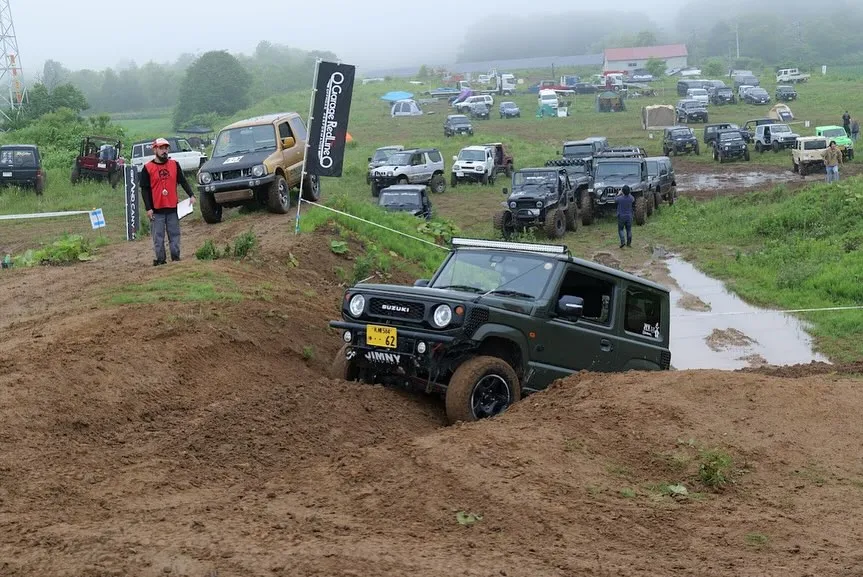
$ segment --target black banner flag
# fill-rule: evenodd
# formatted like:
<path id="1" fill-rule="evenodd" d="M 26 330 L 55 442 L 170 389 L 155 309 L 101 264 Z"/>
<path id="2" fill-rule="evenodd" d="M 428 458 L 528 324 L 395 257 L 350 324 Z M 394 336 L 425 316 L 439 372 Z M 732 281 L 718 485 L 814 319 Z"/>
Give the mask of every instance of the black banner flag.
<path id="1" fill-rule="evenodd" d="M 129 164 L 125 164 L 123 168 L 124 172 L 126 213 L 126 236 L 127 240 L 136 240 L 139 228 L 139 223 L 140 205 L 138 199 L 138 172 L 136 166 Z"/>
<path id="2" fill-rule="evenodd" d="M 320 176 L 341 177 L 345 145 L 355 72 L 355 66 L 323 61 L 318 62 L 316 89 L 309 131 L 309 145 L 306 156 L 306 173 Z"/>

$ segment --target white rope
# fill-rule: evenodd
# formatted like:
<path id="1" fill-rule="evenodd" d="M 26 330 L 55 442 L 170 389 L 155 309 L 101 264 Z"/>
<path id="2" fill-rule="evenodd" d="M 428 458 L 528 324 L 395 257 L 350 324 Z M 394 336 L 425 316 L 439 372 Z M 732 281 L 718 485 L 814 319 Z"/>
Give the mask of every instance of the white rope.
<path id="1" fill-rule="evenodd" d="M 446 247 L 441 246 L 435 243 L 422 238 L 410 235 L 405 233 L 382 225 L 333 208 L 312 201 L 304 200 L 302 202 L 316 206 L 363 222 L 383 229 L 427 244 L 443 250 L 449 251 L 450 250 Z"/>
<path id="2" fill-rule="evenodd" d="M 88 214 L 93 211 L 65 211 L 61 212 L 47 212 L 26 214 L 0 215 L 0 220 L 32 219 L 33 218 L 44 218 L 66 216 L 73 215 Z"/>

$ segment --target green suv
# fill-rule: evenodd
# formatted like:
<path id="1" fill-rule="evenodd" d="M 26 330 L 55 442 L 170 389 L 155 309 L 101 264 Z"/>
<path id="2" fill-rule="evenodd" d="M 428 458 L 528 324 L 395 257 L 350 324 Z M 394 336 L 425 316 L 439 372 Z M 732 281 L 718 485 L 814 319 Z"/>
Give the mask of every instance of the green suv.
<path id="1" fill-rule="evenodd" d="M 344 343 L 333 364 L 334 377 L 404 387 L 444 395 L 449 422 L 475 420 L 496 415 L 525 395 L 545 389 L 555 380 L 582 370 L 609 372 L 633 370 L 668 370 L 672 359 L 669 347 L 670 300 L 667 288 L 639 277 L 572 256 L 566 246 L 472 239 L 454 239 L 450 253 L 430 280 L 418 280 L 411 286 L 360 283 L 345 290 L 340 320 L 328 323 L 341 331 Z"/>
<path id="2" fill-rule="evenodd" d="M 831 141 L 835 141 L 837 145 L 843 153 L 843 160 L 852 160 L 854 156 L 854 143 L 842 126 L 831 125 L 833 126 L 819 126 L 815 128 L 816 136 L 820 136 L 825 138 L 829 144 Z"/>

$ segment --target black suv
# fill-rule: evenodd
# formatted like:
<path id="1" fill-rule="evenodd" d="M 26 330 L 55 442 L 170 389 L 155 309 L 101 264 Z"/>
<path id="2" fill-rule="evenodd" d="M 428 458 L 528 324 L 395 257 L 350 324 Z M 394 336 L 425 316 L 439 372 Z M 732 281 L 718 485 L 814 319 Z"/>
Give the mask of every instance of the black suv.
<path id="1" fill-rule="evenodd" d="M 36 145 L 13 144 L 0 146 L 0 187 L 15 186 L 25 188 L 33 188 L 36 195 L 42 195 L 46 183 L 40 151 Z"/>
<path id="2" fill-rule="evenodd" d="M 731 129 L 718 132 L 716 138 L 713 142 L 713 159 L 723 163 L 728 159 L 742 158 L 747 161 L 751 160 L 748 145 L 741 135 L 740 131 Z"/>
<path id="3" fill-rule="evenodd" d="M 787 102 L 796 100 L 798 95 L 797 91 L 791 86 L 781 85 L 776 87 L 775 95 L 776 101 L 783 101 Z"/>
<path id="4" fill-rule="evenodd" d="M 329 326 L 341 330 L 344 344 L 332 363 L 335 378 L 405 388 L 443 395 L 449 422 L 470 421 L 495 416 L 528 394 L 543 390 L 554 381 L 579 371 L 614 372 L 633 370 L 669 370 L 670 296 L 668 288 L 624 272 L 572 256 L 566 246 L 542 245 L 473 239 L 453 239 L 450 253 L 430 280 L 417 280 L 413 287 L 387 284 L 359 284 L 347 289 L 341 302 L 341 320 L 330 321 Z"/>
<path id="5" fill-rule="evenodd" d="M 432 205 L 426 185 L 418 185 L 403 184 L 395 185 L 379 190 L 379 206 L 389 212 L 407 212 L 429 221 L 432 216 Z"/>
<path id="6" fill-rule="evenodd" d="M 739 130 L 742 137 L 748 141 L 750 134 L 748 131 L 741 128 L 736 124 L 732 123 L 717 123 L 713 124 L 709 124 L 704 127 L 703 138 L 703 142 L 710 147 L 716 138 L 717 133 L 721 131 L 730 129 Z"/>
<path id="7" fill-rule="evenodd" d="M 445 137 L 449 137 L 460 134 L 473 135 L 474 131 L 470 120 L 466 115 L 460 114 L 451 114 L 453 115 L 448 115 L 444 124 L 444 133 Z"/>
<path id="8" fill-rule="evenodd" d="M 693 152 L 697 155 L 700 155 L 700 149 L 697 137 L 693 129 L 686 126 L 676 126 L 665 128 L 664 130 L 662 143 L 664 156 L 675 155 L 682 153 L 689 153 Z"/>
<path id="9" fill-rule="evenodd" d="M 676 108 L 677 121 L 685 123 L 692 122 L 708 122 L 708 112 L 706 104 L 700 101 L 688 99 L 678 101 Z"/>
<path id="10" fill-rule="evenodd" d="M 567 170 L 559 167 L 520 169 L 512 175 L 512 192 L 503 187 L 502 192 L 509 196 L 503 204 L 504 208 L 493 216 L 493 226 L 507 238 L 514 232 L 541 225 L 549 238 L 558 238 L 563 236 L 567 229 L 575 231 L 577 227 L 578 210 L 575 195 L 570 182 Z"/>
<path id="11" fill-rule="evenodd" d="M 634 219 L 637 225 L 644 225 L 649 210 L 653 210 L 653 197 L 645 157 L 609 157 L 601 156 L 594 159 L 593 166 L 593 182 L 579 204 L 583 225 L 591 224 L 596 216 L 607 212 L 616 212 L 616 198 L 624 186 L 629 186 L 635 199 L 634 208 Z"/>
<path id="12" fill-rule="evenodd" d="M 676 181 L 676 177 L 673 165 L 669 157 L 665 156 L 649 157 L 646 159 L 647 163 L 649 180 L 653 190 L 655 208 L 658 210 L 661 205 L 662 201 L 667 201 L 669 205 L 673 205 L 677 197 Z"/>
<path id="13" fill-rule="evenodd" d="M 562 150 L 560 153 L 563 161 L 560 165 L 566 165 L 566 161 L 570 159 L 578 159 L 589 158 L 609 147 L 606 139 L 598 137 L 593 137 L 588 139 L 569 141 L 564 142 Z"/>
<path id="14" fill-rule="evenodd" d="M 736 97 L 733 91 L 730 87 L 714 87 L 708 90 L 709 94 L 709 99 L 712 104 L 720 105 L 729 104 L 735 104 L 737 101 Z"/>

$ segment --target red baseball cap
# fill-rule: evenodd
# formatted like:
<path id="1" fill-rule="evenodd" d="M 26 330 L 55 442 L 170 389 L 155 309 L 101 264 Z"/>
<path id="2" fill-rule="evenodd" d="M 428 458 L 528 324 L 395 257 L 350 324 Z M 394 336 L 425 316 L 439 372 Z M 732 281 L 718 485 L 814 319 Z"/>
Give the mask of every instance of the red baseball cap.
<path id="1" fill-rule="evenodd" d="M 152 147 L 155 148 L 165 146 L 170 147 L 170 143 L 164 138 L 158 138 L 153 142 Z"/>

